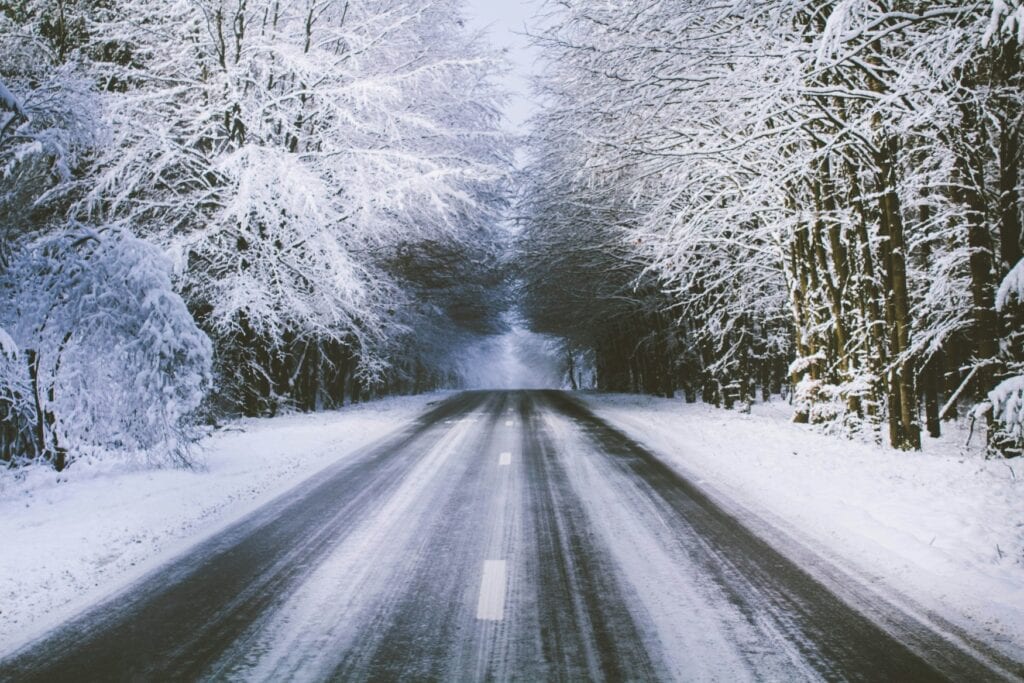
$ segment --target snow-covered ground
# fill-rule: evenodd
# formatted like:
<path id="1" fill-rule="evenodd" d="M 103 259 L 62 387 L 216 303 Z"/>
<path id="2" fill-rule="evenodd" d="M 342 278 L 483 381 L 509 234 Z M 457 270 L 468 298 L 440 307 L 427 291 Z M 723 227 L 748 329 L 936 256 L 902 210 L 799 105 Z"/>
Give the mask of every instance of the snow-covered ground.
<path id="1" fill-rule="evenodd" d="M 586 395 L 585 400 L 597 414 L 655 452 L 683 474 L 746 518 L 764 521 L 761 532 L 778 533 L 782 543 L 816 553 L 886 597 L 945 620 L 1019 658 L 1024 658 L 1024 462 L 982 459 L 976 433 L 972 447 L 965 447 L 966 434 L 956 430 L 939 440 L 927 439 L 922 453 L 906 453 L 817 433 L 810 427 L 789 423 L 791 411 L 784 402 L 756 405 L 751 415 L 673 400 L 621 395 Z"/>
<path id="2" fill-rule="evenodd" d="M 46 468 L 0 472 L 0 653 L 9 650 L 219 530 L 327 466 L 356 453 L 360 448 L 407 424 L 441 394 L 380 400 L 326 413 L 233 421 L 198 444 L 195 451 L 200 467 L 193 471 L 133 468 L 114 461 L 92 462 L 80 461 L 60 475 Z"/>

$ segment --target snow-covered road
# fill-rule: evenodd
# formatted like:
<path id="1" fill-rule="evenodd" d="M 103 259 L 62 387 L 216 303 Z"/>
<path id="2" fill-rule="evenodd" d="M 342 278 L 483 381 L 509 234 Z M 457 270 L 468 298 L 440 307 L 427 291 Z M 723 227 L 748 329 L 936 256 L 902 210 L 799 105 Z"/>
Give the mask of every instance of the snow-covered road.
<path id="1" fill-rule="evenodd" d="M 561 392 L 472 392 L 452 396 L 380 445 L 339 463 L 0 663 L 2 680 L 325 680 L 471 680 L 494 679 L 543 680 L 991 680 L 1022 675 L 1018 666 L 989 652 L 969 654 L 893 606 L 882 628 L 869 618 L 890 609 L 876 604 L 857 610 L 659 459 Z"/>

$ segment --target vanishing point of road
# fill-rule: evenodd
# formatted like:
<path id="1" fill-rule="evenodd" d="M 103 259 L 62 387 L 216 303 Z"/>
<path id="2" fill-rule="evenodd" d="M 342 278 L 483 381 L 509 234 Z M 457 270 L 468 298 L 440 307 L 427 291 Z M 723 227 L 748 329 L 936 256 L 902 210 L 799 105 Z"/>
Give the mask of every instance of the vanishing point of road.
<path id="1" fill-rule="evenodd" d="M 0 663 L 0 681 L 236 681 L 719 680 L 981 681 L 1020 678 L 1023 670 L 988 651 L 953 643 L 932 626 L 853 591 L 845 595 L 790 558 L 701 489 L 562 392 L 465 392 L 442 401 L 400 432 L 331 467 Z"/>

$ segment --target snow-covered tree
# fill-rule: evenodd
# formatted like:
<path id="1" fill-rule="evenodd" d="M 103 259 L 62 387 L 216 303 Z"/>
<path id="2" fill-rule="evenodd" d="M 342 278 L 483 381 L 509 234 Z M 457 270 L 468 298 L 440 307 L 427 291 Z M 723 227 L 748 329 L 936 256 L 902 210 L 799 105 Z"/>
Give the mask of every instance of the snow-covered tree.
<path id="1" fill-rule="evenodd" d="M 395 310 L 404 300 L 400 275 L 387 270 L 407 244 L 442 243 L 449 249 L 489 236 L 480 226 L 494 220 L 498 209 L 492 201 L 508 164 L 508 144 L 499 131 L 493 75 L 500 65 L 463 30 L 457 3 L 317 0 L 297 3 L 145 0 L 103 15 L 95 24 L 96 39 L 121 45 L 133 58 L 99 65 L 103 80 L 129 85 L 107 97 L 115 136 L 80 215 L 123 218 L 176 255 L 179 285 L 203 325 L 224 348 L 225 377 L 245 377 L 246 410 L 256 413 L 292 396 L 293 382 L 304 371 L 294 361 L 348 349 L 363 381 L 380 379 L 389 362 L 386 349 L 409 328 Z"/>
<path id="2" fill-rule="evenodd" d="M 180 297 L 172 290 L 167 259 L 158 249 L 120 229 L 109 229 L 101 233 L 81 228 L 42 238 L 16 251 L 0 280 L 0 321 L 16 348 L 3 354 L 1 375 L 9 381 L 3 387 L 5 434 L 3 459 L 40 457 L 50 461 L 59 470 L 80 455 L 116 449 L 153 463 L 187 463 L 189 415 L 200 403 L 209 387 L 212 346 L 206 336 L 198 329 Z"/>
<path id="3" fill-rule="evenodd" d="M 581 252 L 636 261 L 638 291 L 653 277 L 682 335 L 677 355 L 699 361 L 686 369 L 716 396 L 723 384 L 744 398 L 785 360 L 796 391 L 796 418 L 832 428 L 877 433 L 885 424 L 892 445 L 911 449 L 920 445 L 919 404 L 923 401 L 928 432 L 939 433 L 940 405 L 982 399 L 1006 370 L 1010 322 L 993 304 L 997 282 L 1020 255 L 1021 50 L 1018 3 L 989 0 L 963 3 L 870 0 L 738 3 L 692 2 L 682 12 L 678 3 L 656 0 L 639 7 L 587 1 L 552 5 L 538 40 L 547 70 L 538 84 L 545 106 L 535 138 L 536 173 L 548 181 L 533 184 L 524 206 L 565 208 L 536 213 L 539 232 L 562 211 L 579 216 L 611 204 L 618 207 L 600 229 L 580 228 Z M 546 295 L 568 300 L 566 284 Z M 632 348 L 646 335 L 636 328 Z"/>
<path id="4" fill-rule="evenodd" d="M 11 36 L 15 29 L 0 18 L 0 133 L 0 260 L 7 244 L 28 233 L 37 232 L 63 214 L 90 155 L 103 140 L 103 128 L 99 120 L 99 104 L 94 88 L 79 66 L 72 64 L 54 64 L 48 59 L 46 51 L 22 36 Z"/>
<path id="5" fill-rule="evenodd" d="M 158 461 L 180 452 L 182 431 L 204 390 L 215 386 L 208 407 L 264 414 L 288 405 L 313 410 L 375 391 L 416 391 L 455 381 L 459 349 L 501 329 L 507 289 L 500 223 L 506 203 L 512 144 L 501 131 L 496 79 L 503 62 L 466 29 L 456 0 L 304 0 L 290 4 L 271 0 L 26 0 L 0 9 L 0 277 L 4 284 L 0 393 L 3 458 L 46 458 L 59 467 L 87 450 L 147 451 Z M 99 351 L 119 356 L 108 364 L 86 364 Z M 212 381 L 207 336 L 216 348 Z"/>

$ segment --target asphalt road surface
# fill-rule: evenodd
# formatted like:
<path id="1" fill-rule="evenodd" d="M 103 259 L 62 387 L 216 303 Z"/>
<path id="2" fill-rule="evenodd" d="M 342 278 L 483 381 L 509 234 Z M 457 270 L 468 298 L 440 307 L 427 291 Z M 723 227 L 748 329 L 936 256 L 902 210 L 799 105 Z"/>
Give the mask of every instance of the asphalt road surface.
<path id="1" fill-rule="evenodd" d="M 752 680 L 981 681 L 1022 676 L 1016 664 L 953 645 L 931 628 L 901 613 L 839 597 L 685 479 L 561 392 L 468 392 L 439 403 L 406 430 L 324 472 L 0 663 L 0 679 L 13 681 L 170 680 L 524 680 Z"/>

